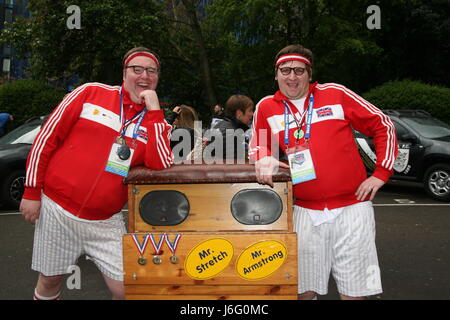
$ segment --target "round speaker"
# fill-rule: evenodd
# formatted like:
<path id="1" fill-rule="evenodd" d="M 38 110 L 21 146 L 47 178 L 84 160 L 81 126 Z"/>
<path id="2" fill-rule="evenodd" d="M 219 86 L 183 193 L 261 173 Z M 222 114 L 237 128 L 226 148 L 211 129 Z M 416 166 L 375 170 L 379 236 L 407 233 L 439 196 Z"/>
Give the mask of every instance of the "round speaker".
<path id="1" fill-rule="evenodd" d="M 156 226 L 167 226 L 178 225 L 186 219 L 189 213 L 190 208 L 188 199 L 183 193 L 173 190 L 161 190 L 157 191 L 153 191 L 146 194 L 141 200 L 139 206 L 140 217 L 148 224 Z"/>
<path id="2" fill-rule="evenodd" d="M 231 211 L 234 218 L 242 224 L 249 225 L 264 225 L 271 224 L 278 220 L 281 215 L 283 206 L 281 198 L 275 191 L 268 189 L 245 189 L 236 193 L 231 202 Z"/>

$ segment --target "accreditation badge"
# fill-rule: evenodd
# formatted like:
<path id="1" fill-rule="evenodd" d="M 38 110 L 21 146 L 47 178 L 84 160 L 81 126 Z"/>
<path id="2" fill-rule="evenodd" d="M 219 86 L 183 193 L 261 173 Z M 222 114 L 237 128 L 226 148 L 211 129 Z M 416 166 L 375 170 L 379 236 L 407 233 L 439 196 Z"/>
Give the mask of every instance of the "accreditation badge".
<path id="1" fill-rule="evenodd" d="M 127 177 L 130 167 L 132 158 L 135 150 L 126 146 L 126 144 L 118 143 L 117 142 L 112 145 L 111 151 L 109 155 L 105 171 L 122 176 L 123 177 Z"/>
<path id="2" fill-rule="evenodd" d="M 294 147 L 287 149 L 286 153 L 288 158 L 291 175 L 293 185 L 316 179 L 316 175 L 312 158 L 310 150 L 307 144 L 302 145 Z"/>

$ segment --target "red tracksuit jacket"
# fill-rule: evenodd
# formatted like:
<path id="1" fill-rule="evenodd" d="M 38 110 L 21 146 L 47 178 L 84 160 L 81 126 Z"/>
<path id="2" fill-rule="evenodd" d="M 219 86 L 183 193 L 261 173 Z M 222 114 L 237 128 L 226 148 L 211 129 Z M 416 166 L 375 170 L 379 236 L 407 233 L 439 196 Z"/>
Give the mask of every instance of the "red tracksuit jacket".
<path id="1" fill-rule="evenodd" d="M 367 177 L 366 171 L 358 151 L 352 130 L 353 128 L 364 134 L 373 138 L 377 156 L 376 169 L 373 175 L 386 182 L 392 174 L 394 161 L 397 155 L 397 143 L 394 125 L 391 120 L 378 109 L 362 98 L 343 86 L 331 83 L 323 84 L 310 84 L 309 92 L 305 101 L 304 109 L 307 110 L 311 93 L 314 93 L 314 110 L 309 144 L 317 179 L 294 185 L 294 195 L 297 205 L 314 210 L 333 209 L 357 203 L 355 193 L 358 187 Z M 302 118 L 299 111 L 279 90 L 275 95 L 263 98 L 258 104 L 254 115 L 252 140 L 250 141 L 249 154 L 250 159 L 255 161 L 272 154 L 271 134 L 281 148 L 285 152 L 284 133 L 285 129 L 284 122 L 285 107 L 282 101 L 286 100 L 298 119 Z M 293 147 L 295 143 L 294 132 L 298 129 L 290 114 L 289 119 L 289 147 Z M 304 144 L 304 136 L 298 143 Z M 305 120 L 301 127 L 305 131 Z"/>
<path id="2" fill-rule="evenodd" d="M 36 137 L 28 157 L 24 199 L 41 200 L 41 191 L 65 209 L 79 218 L 91 220 L 105 220 L 121 210 L 127 201 L 127 188 L 122 177 L 105 171 L 106 164 L 113 144 L 119 135 L 120 127 L 120 88 L 97 83 L 88 83 L 69 93 L 52 113 Z M 169 135 L 170 127 L 164 119 L 163 110 L 147 111 L 139 129 L 131 167 L 141 164 L 158 171 L 168 167 L 173 163 L 173 156 L 170 147 Z M 132 102 L 128 94 L 122 87 L 125 118 L 130 119 L 146 107 Z M 136 120 L 128 126 L 125 136 L 127 142 L 131 142 Z"/>

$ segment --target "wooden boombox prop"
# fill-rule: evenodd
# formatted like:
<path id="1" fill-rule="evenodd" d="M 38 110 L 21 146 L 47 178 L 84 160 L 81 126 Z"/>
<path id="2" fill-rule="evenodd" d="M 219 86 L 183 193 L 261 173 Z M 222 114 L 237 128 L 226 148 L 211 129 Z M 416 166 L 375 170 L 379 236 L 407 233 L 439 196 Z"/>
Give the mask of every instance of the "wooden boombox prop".
<path id="1" fill-rule="evenodd" d="M 292 227 L 292 186 L 289 171 L 283 168 L 274 178 L 274 188 L 260 185 L 256 182 L 254 166 L 249 164 L 239 165 L 206 165 L 187 164 L 174 166 L 162 171 L 154 171 L 141 167 L 133 168 L 124 182 L 128 184 L 129 198 L 129 209 L 128 232 L 123 239 L 125 282 L 126 299 L 181 300 L 220 299 L 297 299 L 297 236 Z"/>

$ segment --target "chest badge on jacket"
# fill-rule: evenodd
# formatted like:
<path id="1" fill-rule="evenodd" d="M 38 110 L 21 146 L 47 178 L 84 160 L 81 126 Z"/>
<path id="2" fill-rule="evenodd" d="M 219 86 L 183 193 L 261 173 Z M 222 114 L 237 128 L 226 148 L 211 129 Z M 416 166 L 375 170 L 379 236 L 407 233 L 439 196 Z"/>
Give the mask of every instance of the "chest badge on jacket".
<path id="1" fill-rule="evenodd" d="M 328 117 L 333 116 L 333 112 L 331 108 L 332 107 L 323 107 L 321 108 L 316 110 L 317 117 L 320 118 Z"/>

